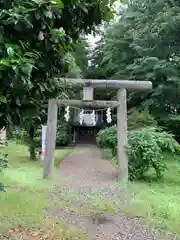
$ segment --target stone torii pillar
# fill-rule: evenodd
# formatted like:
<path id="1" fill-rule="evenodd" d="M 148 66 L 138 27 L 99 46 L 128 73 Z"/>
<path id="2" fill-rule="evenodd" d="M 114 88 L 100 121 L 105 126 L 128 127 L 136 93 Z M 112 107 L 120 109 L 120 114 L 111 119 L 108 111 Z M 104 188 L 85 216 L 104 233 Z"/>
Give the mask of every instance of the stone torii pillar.
<path id="1" fill-rule="evenodd" d="M 44 170 L 43 177 L 46 178 L 50 176 L 54 167 L 54 157 L 56 137 L 57 113 L 57 105 L 68 105 L 82 107 L 90 107 L 94 108 L 99 107 L 105 108 L 112 107 L 117 107 L 117 146 L 118 168 L 118 175 L 120 180 L 124 181 L 128 181 L 128 158 L 126 150 L 127 144 L 127 101 L 126 92 L 127 90 L 134 91 L 143 91 L 152 89 L 152 83 L 148 81 L 141 81 L 119 80 L 102 80 L 80 79 L 66 79 L 67 85 L 69 84 L 74 87 L 79 88 L 83 88 L 84 95 L 83 100 L 62 100 L 50 99 L 48 105 L 47 143 L 46 150 L 46 154 L 44 164 Z M 97 101 L 93 100 L 93 88 L 102 88 L 117 89 L 117 101 Z"/>

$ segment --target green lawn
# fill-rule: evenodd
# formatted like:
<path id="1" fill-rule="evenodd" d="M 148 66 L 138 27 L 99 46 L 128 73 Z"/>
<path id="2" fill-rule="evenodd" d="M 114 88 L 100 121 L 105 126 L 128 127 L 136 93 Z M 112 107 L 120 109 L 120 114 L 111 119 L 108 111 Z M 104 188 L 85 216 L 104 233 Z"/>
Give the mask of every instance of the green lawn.
<path id="1" fill-rule="evenodd" d="M 1 149 L 1 151 L 8 151 L 8 168 L 3 171 L 0 175 L 0 182 L 8 186 L 5 193 L 0 193 L 0 232 L 5 231 L 10 228 L 20 225 L 31 227 L 40 226 L 42 222 L 45 217 L 45 210 L 48 206 L 49 198 L 48 191 L 55 181 L 57 177 L 55 173 L 52 179 L 46 180 L 42 179 L 43 168 L 39 161 L 34 162 L 29 160 L 27 147 L 22 145 L 18 145 L 13 142 L 9 142 L 9 146 L 5 149 Z M 65 149 L 56 151 L 55 163 L 57 166 L 64 158 L 73 149 Z"/>
<path id="2" fill-rule="evenodd" d="M 155 177 L 155 173 L 151 171 L 147 173 L 147 181 L 142 182 L 138 181 L 133 183 L 128 183 L 127 185 L 123 185 L 120 182 L 122 191 L 121 196 L 124 196 L 123 204 L 121 208 L 122 214 L 126 215 L 137 216 L 141 216 L 155 224 L 156 226 L 168 229 L 176 233 L 180 234 L 180 230 L 179 226 L 180 222 L 180 155 L 173 156 L 166 153 L 164 156 L 167 166 L 167 170 L 163 179 L 158 181 L 157 181 Z M 112 156 L 111 151 L 105 148 L 102 153 L 103 153 L 104 159 L 112 160 Z M 114 158 L 111 163 L 117 168 L 117 162 Z"/>
<path id="3" fill-rule="evenodd" d="M 122 207 L 122 213 L 135 216 L 143 216 L 149 221 L 156 224 L 156 226 L 162 227 L 170 230 L 173 232 L 180 234 L 180 230 L 179 226 L 180 222 L 180 157 L 176 157 L 174 158 L 170 155 L 166 155 L 165 158 L 167 166 L 167 170 L 163 179 L 159 181 L 160 182 L 155 181 L 155 176 L 153 172 L 149 172 L 147 177 L 148 181 L 146 182 L 140 182 L 130 183 L 123 189 L 126 189 L 127 196 L 131 199 L 130 203 L 126 204 Z"/>
<path id="4" fill-rule="evenodd" d="M 52 179 L 46 180 L 42 179 L 42 174 L 43 168 L 39 161 L 35 162 L 29 160 L 27 147 L 22 145 L 18 145 L 13 142 L 9 142 L 7 149 L 8 153 L 9 167 L 0 174 L 0 182 L 13 188 L 7 188 L 6 193 L 0 193 L 0 230 L 1 232 L 20 225 L 30 227 L 42 227 L 42 220 L 46 221 L 45 216 L 45 210 L 47 207 L 50 200 L 48 193 L 49 189 L 57 179 L 56 173 L 54 174 Z M 180 223 L 180 156 L 174 158 L 170 155 L 166 155 L 166 161 L 168 168 L 164 178 L 158 182 L 154 181 L 154 176 L 152 172 L 148 173 L 149 182 L 141 182 L 129 183 L 126 187 L 122 186 L 122 193 L 128 199 L 127 203 L 123 203 L 121 208 L 123 214 L 135 216 L 143 216 L 149 221 L 153 222 L 158 226 L 167 228 L 176 233 L 180 234 L 179 221 Z M 55 160 L 55 166 L 59 165 L 66 155 L 73 151 L 73 149 L 65 148 L 56 151 Z M 82 151 L 86 151 L 86 149 L 82 149 Z M 98 205 L 99 201 L 95 204 Z"/>

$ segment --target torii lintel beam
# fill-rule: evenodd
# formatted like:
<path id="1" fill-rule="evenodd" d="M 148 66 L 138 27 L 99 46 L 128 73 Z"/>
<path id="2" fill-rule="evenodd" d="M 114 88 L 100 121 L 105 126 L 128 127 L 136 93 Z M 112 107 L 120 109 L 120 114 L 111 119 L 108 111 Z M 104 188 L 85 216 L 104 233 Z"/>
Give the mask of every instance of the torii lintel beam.
<path id="1" fill-rule="evenodd" d="M 68 78 L 64 79 L 64 81 L 68 85 L 78 87 L 78 88 L 90 86 L 94 88 L 104 88 L 121 89 L 125 89 L 134 91 L 138 91 L 148 90 L 152 89 L 152 82 L 148 81 L 142 81 L 120 80 L 107 80 L 89 79 L 67 79 Z"/>

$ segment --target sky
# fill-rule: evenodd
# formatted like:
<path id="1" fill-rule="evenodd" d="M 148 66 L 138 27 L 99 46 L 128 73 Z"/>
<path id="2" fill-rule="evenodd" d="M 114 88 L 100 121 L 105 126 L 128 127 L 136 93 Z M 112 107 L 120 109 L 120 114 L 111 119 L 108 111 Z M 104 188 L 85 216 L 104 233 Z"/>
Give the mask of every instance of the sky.
<path id="1" fill-rule="evenodd" d="M 101 36 L 97 35 L 96 34 L 95 38 L 93 34 L 89 34 L 88 37 L 89 44 L 92 46 L 94 46 L 96 42 L 100 40 L 101 38 Z"/>

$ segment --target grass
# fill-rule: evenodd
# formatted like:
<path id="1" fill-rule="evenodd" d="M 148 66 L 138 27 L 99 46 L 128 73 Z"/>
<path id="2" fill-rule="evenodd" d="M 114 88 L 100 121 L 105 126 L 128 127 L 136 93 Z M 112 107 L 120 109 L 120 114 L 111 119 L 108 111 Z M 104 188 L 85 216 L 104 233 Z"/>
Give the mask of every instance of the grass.
<path id="1" fill-rule="evenodd" d="M 0 174 L 0 182 L 5 183 L 4 184 L 15 188 L 7 188 L 6 193 L 0 193 L 0 216 L 1 220 L 0 225 L 0 231 L 2 232 L 14 227 L 21 226 L 31 228 L 31 227 L 42 228 L 42 223 L 46 224 L 47 220 L 45 216 L 45 211 L 50 201 L 48 191 L 55 182 L 58 176 L 55 174 L 53 178 L 48 180 L 42 179 L 42 166 L 39 161 L 35 162 L 29 161 L 27 147 L 10 142 L 6 150 L 8 154 L 9 167 Z M 148 173 L 146 182 L 135 182 L 121 187 L 123 195 L 127 201 L 124 201 L 121 208 L 122 214 L 134 216 L 141 216 L 161 227 L 166 228 L 180 235 L 179 223 L 180 221 L 180 159 L 179 155 L 173 159 L 171 155 L 166 155 L 165 159 L 168 168 L 163 180 L 156 182 L 152 171 Z M 98 214 L 102 212 L 114 212 L 114 207 L 113 203 L 105 201 L 105 202 L 98 198 L 96 193 L 91 193 L 89 198 L 87 200 L 88 207 L 84 208 L 72 207 L 71 202 L 72 198 L 81 198 L 81 196 L 72 193 L 68 202 L 68 196 L 62 196 L 62 200 L 60 204 L 64 207 L 66 206 L 75 212 L 89 215 Z M 62 231 L 56 234 L 65 234 L 71 239 L 76 239 L 75 236 L 83 236 L 78 239 L 88 239 L 85 233 L 78 229 L 69 228 L 70 230 L 65 229 L 66 223 L 65 224 L 61 222 L 56 227 L 56 232 Z M 56 150 L 55 159 L 55 165 L 58 166 L 67 154 L 71 153 L 74 149 L 66 148 Z M 87 149 L 81 149 L 81 151 L 87 151 Z M 110 153 L 106 152 L 105 157 Z M 62 239 L 68 239 L 67 237 Z"/>
<path id="2" fill-rule="evenodd" d="M 142 216 L 155 223 L 160 227 L 166 228 L 176 233 L 180 234 L 179 224 L 180 220 L 180 200 L 179 202 L 180 196 L 180 166 L 177 160 L 175 161 L 170 160 L 166 159 L 168 169 L 165 175 L 163 180 L 156 182 L 152 180 L 152 182 L 146 182 L 142 183 L 138 182 L 129 185 L 129 190 L 135 194 L 130 205 L 124 208 L 124 212 L 127 214 Z"/>
<path id="3" fill-rule="evenodd" d="M 180 230 L 179 226 L 180 220 L 180 156 L 173 156 L 169 154 L 165 154 L 164 158 L 167 166 L 167 170 L 163 179 L 156 181 L 155 175 L 153 171 L 148 172 L 146 181 L 142 182 L 138 181 L 121 187 L 124 194 L 125 200 L 123 205 L 121 209 L 123 214 L 126 215 L 139 216 L 144 217 L 149 221 L 156 223 L 157 226 L 168 229 L 175 233 L 180 234 Z M 108 159 L 112 159 L 111 153 L 106 149 L 103 153 L 104 157 Z M 115 162 L 113 158 L 112 164 L 115 165 Z"/>
<path id="4" fill-rule="evenodd" d="M 0 209 L 1 207 L 0 216 L 0 231 L 6 231 L 11 228 L 19 225 L 31 227 L 38 227 L 42 225 L 42 222 L 45 217 L 45 210 L 47 207 L 50 200 L 48 192 L 50 188 L 56 180 L 57 176 L 56 173 L 52 179 L 42 179 L 42 174 L 43 168 L 39 161 L 30 161 L 28 155 L 28 150 L 26 146 L 16 144 L 13 142 L 9 142 L 8 148 L 0 150 L 8 152 L 8 168 L 3 171 L 0 175 L 0 182 L 4 183 L 7 187 L 5 193 L 0 193 Z M 58 165 L 70 151 L 69 149 L 60 150 L 56 151 L 55 163 Z"/>
<path id="5" fill-rule="evenodd" d="M 9 142 L 9 144 L 7 148 L 2 150 L 8 152 L 8 168 L 3 171 L 4 172 L 0 174 L 0 182 L 5 182 L 6 185 L 11 185 L 27 187 L 35 189 L 41 189 L 48 186 L 52 185 L 54 179 L 43 180 L 42 177 L 43 167 L 41 163 L 40 165 L 40 161 L 31 161 L 29 160 L 28 151 L 27 147 L 23 145 L 19 145 L 14 143 L 15 142 Z M 61 149 L 56 151 L 55 156 L 55 164 L 57 167 L 64 158 L 70 151 L 69 149 L 63 150 L 62 151 Z"/>

